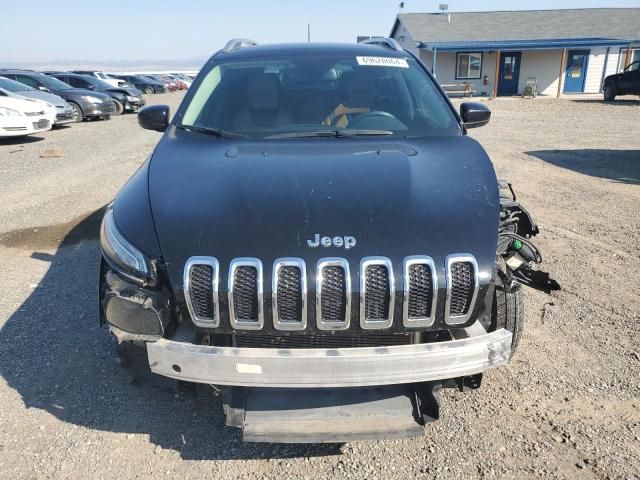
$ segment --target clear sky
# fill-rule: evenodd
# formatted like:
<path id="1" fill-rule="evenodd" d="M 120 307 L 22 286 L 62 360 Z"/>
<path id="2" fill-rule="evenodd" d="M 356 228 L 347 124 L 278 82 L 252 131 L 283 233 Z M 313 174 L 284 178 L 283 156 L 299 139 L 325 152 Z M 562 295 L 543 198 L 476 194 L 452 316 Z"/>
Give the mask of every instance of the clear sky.
<path id="1" fill-rule="evenodd" d="M 147 61 L 180 60 L 188 63 L 206 58 L 232 37 L 249 37 L 261 43 L 299 41 L 306 41 L 308 22 L 311 26 L 313 41 L 354 42 L 357 35 L 388 35 L 398 10 L 399 0 L 299 0 L 295 1 L 235 0 L 222 1 L 216 0 L 32 0 L 24 2 L 14 1 L 1 2 L 0 14 L 0 63 L 51 63 L 71 61 Z M 538 0 L 534 2 L 499 0 L 452 0 L 448 1 L 406 0 L 404 12 L 436 11 L 439 3 L 448 3 L 450 11 L 498 10 L 606 7 L 640 7 L 640 0 Z"/>

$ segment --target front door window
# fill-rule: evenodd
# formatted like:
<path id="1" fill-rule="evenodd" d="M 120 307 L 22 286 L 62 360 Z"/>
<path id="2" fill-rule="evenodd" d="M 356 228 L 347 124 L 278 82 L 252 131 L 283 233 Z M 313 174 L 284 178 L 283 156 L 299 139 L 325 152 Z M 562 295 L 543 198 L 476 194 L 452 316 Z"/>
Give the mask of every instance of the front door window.
<path id="1" fill-rule="evenodd" d="M 581 54 L 571 55 L 571 63 L 569 67 L 569 73 L 572 78 L 580 78 L 582 74 L 582 71 L 585 59 L 585 55 Z"/>

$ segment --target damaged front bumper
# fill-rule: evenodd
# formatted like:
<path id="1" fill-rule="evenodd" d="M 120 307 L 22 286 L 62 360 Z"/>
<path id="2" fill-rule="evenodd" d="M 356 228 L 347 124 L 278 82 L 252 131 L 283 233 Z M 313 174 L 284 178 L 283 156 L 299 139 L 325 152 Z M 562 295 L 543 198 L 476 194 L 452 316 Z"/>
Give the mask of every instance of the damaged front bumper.
<path id="1" fill-rule="evenodd" d="M 153 373 L 179 380 L 207 384 L 254 387 L 299 388 L 350 387 L 405 384 L 442 380 L 469 376 L 506 364 L 510 357 L 512 333 L 504 329 L 489 333 L 477 322 L 472 327 L 452 331 L 453 340 L 448 341 L 387 347 L 292 349 L 276 349 L 205 346 L 162 339 L 147 344 L 149 365 Z"/>

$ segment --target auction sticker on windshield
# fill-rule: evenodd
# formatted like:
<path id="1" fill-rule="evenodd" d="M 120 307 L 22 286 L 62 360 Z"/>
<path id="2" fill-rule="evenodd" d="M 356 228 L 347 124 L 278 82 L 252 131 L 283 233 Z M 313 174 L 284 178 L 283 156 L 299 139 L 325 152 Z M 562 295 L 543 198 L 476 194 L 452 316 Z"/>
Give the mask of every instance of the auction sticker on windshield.
<path id="1" fill-rule="evenodd" d="M 409 65 L 406 59 L 401 58 L 381 57 L 373 57 L 357 56 L 357 61 L 359 65 L 364 66 L 379 66 L 390 67 L 409 68 Z"/>

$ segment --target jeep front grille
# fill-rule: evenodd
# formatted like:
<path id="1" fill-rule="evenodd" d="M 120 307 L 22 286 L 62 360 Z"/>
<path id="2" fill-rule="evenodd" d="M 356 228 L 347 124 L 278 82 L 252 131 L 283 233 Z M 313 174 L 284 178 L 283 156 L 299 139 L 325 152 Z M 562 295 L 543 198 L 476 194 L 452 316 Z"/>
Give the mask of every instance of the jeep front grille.
<path id="1" fill-rule="evenodd" d="M 393 316 L 395 289 L 393 272 L 391 261 L 384 257 L 366 257 L 361 260 L 360 293 L 360 324 L 363 329 L 372 329 L 389 328 L 393 321 Z"/>
<path id="2" fill-rule="evenodd" d="M 229 301 L 229 311 L 231 324 L 234 328 L 253 329 L 261 329 L 264 323 L 263 312 L 263 299 L 262 264 L 260 260 L 255 258 L 239 258 L 233 260 L 230 267 L 228 291 Z"/>
<path id="3" fill-rule="evenodd" d="M 219 263 L 215 258 L 209 257 L 191 257 L 186 264 L 183 278 L 185 294 L 185 299 L 191 316 L 195 324 L 202 327 L 215 327 L 219 326 L 220 318 L 219 314 L 218 293 Z"/>
<path id="4" fill-rule="evenodd" d="M 316 315 L 318 328 L 322 330 L 336 330 L 347 329 L 350 323 L 351 307 L 351 289 L 349 265 L 345 259 L 337 258 L 328 258 L 320 261 L 317 268 L 316 303 Z"/>
<path id="5" fill-rule="evenodd" d="M 272 293 L 274 329 L 283 330 L 304 330 L 307 325 L 307 302 L 306 269 L 303 259 L 284 258 L 274 261 Z"/>
<path id="6" fill-rule="evenodd" d="M 451 255 L 447 257 L 446 265 L 447 271 L 447 293 L 445 317 L 445 323 L 453 325 L 460 324 L 465 322 L 470 318 L 476 299 L 478 288 L 478 268 L 474 257 L 467 255 Z"/>
<path id="7" fill-rule="evenodd" d="M 324 258 L 319 260 L 315 272 L 308 272 L 315 279 L 315 328 L 324 331 L 346 330 L 350 328 L 351 317 L 359 312 L 359 327 L 366 330 L 388 329 L 401 323 L 395 314 L 395 297 L 400 294 L 402 299 L 402 325 L 406 328 L 421 328 L 433 326 L 438 312 L 444 311 L 444 323 L 450 325 L 459 325 L 468 321 L 473 313 L 479 288 L 478 267 L 475 258 L 468 254 L 457 254 L 446 257 L 446 299 L 444 309 L 438 307 L 437 301 L 439 288 L 438 271 L 433 260 L 427 256 L 410 256 L 405 258 L 402 265 L 402 281 L 396 286 L 392 261 L 385 257 L 366 257 L 361 260 L 359 272 L 359 307 L 352 310 L 351 301 L 352 295 L 350 265 L 344 258 Z M 271 282 L 271 303 L 266 302 L 276 331 L 307 330 L 309 301 L 307 285 L 308 274 L 304 260 L 297 258 L 280 258 L 274 262 L 272 271 L 267 277 Z M 236 258 L 230 262 L 227 279 L 228 283 L 228 316 L 231 327 L 240 330 L 260 330 L 264 328 L 263 264 L 258 258 Z M 221 326 L 219 280 L 221 275 L 218 261 L 212 257 L 191 257 L 186 263 L 183 277 L 185 298 L 189 313 L 195 324 L 208 329 Z"/>
<path id="8" fill-rule="evenodd" d="M 434 323 L 435 318 L 437 295 L 437 276 L 434 262 L 430 257 L 424 256 L 411 256 L 405 258 L 403 267 L 404 289 L 403 321 L 405 327 L 426 327 L 430 326 Z"/>

